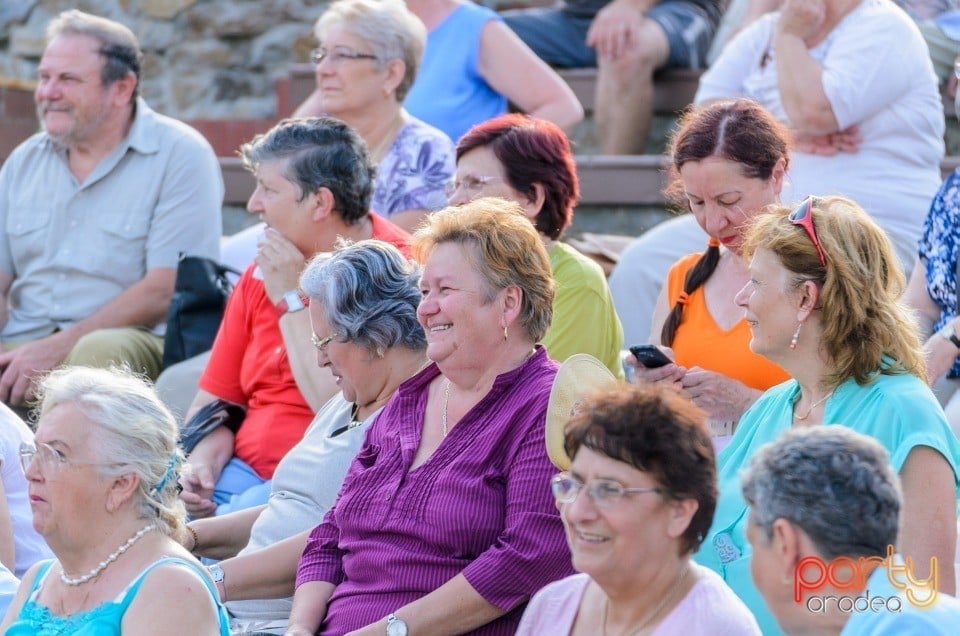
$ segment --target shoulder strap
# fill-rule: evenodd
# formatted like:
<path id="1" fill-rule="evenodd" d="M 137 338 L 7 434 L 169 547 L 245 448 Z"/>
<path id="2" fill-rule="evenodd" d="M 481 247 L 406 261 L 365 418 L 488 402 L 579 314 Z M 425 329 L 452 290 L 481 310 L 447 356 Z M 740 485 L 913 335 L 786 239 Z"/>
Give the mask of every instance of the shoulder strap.
<path id="1" fill-rule="evenodd" d="M 42 561 L 32 583 L 28 597 L 28 600 L 34 601 L 54 561 L 53 559 Z"/>

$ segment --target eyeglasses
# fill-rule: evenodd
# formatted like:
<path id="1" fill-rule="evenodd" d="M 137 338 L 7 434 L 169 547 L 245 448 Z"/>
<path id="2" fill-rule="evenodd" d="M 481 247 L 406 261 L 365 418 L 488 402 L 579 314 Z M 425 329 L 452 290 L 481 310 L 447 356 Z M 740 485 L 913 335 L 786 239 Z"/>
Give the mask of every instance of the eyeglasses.
<path id="1" fill-rule="evenodd" d="M 335 338 L 335 334 L 330 335 L 325 337 L 321 339 L 315 333 L 311 333 L 311 341 L 313 345 L 317 351 L 325 352 L 327 345 Z"/>
<path id="2" fill-rule="evenodd" d="M 86 461 L 67 458 L 60 451 L 45 443 L 40 443 L 33 445 L 26 443 L 21 443 L 19 450 L 19 457 L 22 470 L 26 473 L 33 461 L 37 458 L 44 473 L 49 475 L 56 474 L 62 465 L 92 465 L 101 466 L 120 465 L 115 462 L 108 462 Z"/>
<path id="3" fill-rule="evenodd" d="M 316 64 L 320 64 L 324 59 L 328 59 L 332 64 L 338 64 L 345 60 L 355 60 L 362 59 L 379 60 L 378 56 L 371 54 L 358 52 L 343 46 L 337 46 L 330 50 L 320 47 L 312 50 L 310 54 L 310 59 Z"/>
<path id="4" fill-rule="evenodd" d="M 605 479 L 598 479 L 586 484 L 574 478 L 568 473 L 560 473 L 551 478 L 551 490 L 557 502 L 567 504 L 573 503 L 584 488 L 594 504 L 599 508 L 610 508 L 629 495 L 655 492 L 662 493 L 663 489 L 658 487 L 646 488 L 626 488 L 617 482 Z"/>
<path id="5" fill-rule="evenodd" d="M 788 218 L 791 223 L 804 229 L 811 240 L 817 251 L 821 263 L 825 268 L 827 265 L 824 253 L 814 225 L 813 214 L 814 197 L 810 196 L 805 199 L 790 213 Z"/>
<path id="6" fill-rule="evenodd" d="M 448 183 L 445 187 L 444 192 L 448 198 L 452 197 L 457 191 L 462 190 L 468 193 L 477 193 L 486 184 L 503 181 L 503 177 L 493 176 L 465 176 L 462 180 Z"/>

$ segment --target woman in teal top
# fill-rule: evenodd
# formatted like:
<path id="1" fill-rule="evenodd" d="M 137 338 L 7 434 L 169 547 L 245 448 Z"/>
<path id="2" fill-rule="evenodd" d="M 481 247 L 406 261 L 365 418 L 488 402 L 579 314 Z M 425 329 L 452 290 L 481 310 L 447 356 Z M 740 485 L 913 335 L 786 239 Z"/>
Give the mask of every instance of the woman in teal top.
<path id="1" fill-rule="evenodd" d="M 177 541 L 184 530 L 184 507 L 178 496 L 177 481 L 184 454 L 177 447 L 178 428 L 175 420 L 148 383 L 126 371 L 71 367 L 52 372 L 40 382 L 40 417 L 33 445 L 22 444 L 19 457 L 28 483 L 34 528 L 44 537 L 57 559 L 40 563 L 28 570 L 0 629 L 5 634 L 73 634 L 85 636 L 187 634 L 195 635 L 229 634 L 227 619 L 210 576 Z"/>
<path id="2" fill-rule="evenodd" d="M 748 513 L 740 488 L 740 471 L 758 448 L 791 427 L 838 423 L 879 440 L 890 453 L 891 463 L 901 478 L 904 496 L 898 552 L 913 559 L 920 576 L 927 576 L 931 558 L 937 557 L 940 592 L 955 593 L 956 503 L 960 445 L 949 429 L 942 409 L 924 381 L 924 359 L 914 323 L 898 299 L 906 283 L 893 248 L 883 231 L 852 201 L 838 197 L 806 200 L 794 211 L 781 207 L 756 219 L 746 239 L 750 280 L 737 296 L 752 331 L 751 348 L 786 369 L 794 379 L 770 389 L 745 413 L 729 445 L 718 455 L 720 495 L 713 525 L 695 560 L 717 571 L 753 611 L 766 635 L 780 632 L 750 578 L 750 548 L 745 536 Z"/>

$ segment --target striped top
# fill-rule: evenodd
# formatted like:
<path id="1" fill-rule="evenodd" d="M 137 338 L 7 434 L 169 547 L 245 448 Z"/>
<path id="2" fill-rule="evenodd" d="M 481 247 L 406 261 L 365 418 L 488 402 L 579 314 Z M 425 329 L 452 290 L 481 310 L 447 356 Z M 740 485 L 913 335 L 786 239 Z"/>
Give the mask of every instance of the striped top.
<path id="1" fill-rule="evenodd" d="M 498 376 L 488 394 L 462 418 L 425 463 L 409 470 L 420 442 L 429 384 L 440 372 L 433 364 L 403 384 L 368 431 L 365 442 L 350 468 L 336 504 L 310 536 L 298 569 L 297 585 L 316 580 L 336 583 L 321 634 L 341 634 L 371 623 L 434 590 L 461 572 L 484 599 L 509 613 L 472 633 L 513 635 L 527 600 L 541 587 L 573 572 L 562 525 L 549 488 L 549 478 L 556 472 L 547 458 L 544 440 L 545 415 L 550 388 L 558 366 L 539 346 L 535 354 L 518 368 Z"/>

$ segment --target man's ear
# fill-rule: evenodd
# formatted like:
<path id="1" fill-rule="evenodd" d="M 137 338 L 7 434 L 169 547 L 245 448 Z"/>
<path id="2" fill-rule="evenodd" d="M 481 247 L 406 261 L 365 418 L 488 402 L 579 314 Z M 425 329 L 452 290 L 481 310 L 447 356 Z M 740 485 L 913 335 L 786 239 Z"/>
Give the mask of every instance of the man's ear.
<path id="1" fill-rule="evenodd" d="M 137 84 L 137 77 L 132 73 L 128 73 L 113 82 L 108 89 L 111 93 L 113 104 L 118 107 L 122 107 L 131 103 Z"/>
<path id="2" fill-rule="evenodd" d="M 803 538 L 802 534 L 794 525 L 784 518 L 779 518 L 774 521 L 772 528 L 771 546 L 777 558 L 779 573 L 783 579 L 793 579 L 796 570 L 796 566 L 804 552 L 802 548 Z"/>

